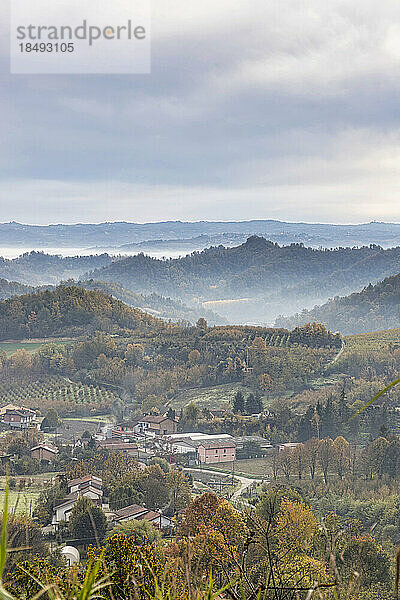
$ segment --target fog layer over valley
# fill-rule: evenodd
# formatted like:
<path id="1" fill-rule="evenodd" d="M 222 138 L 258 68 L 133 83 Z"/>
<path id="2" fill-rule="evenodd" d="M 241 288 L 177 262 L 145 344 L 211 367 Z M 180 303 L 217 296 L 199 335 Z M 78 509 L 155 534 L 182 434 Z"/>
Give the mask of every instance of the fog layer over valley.
<path id="1" fill-rule="evenodd" d="M 90 289 L 101 289 L 130 304 L 144 309 L 165 319 L 195 321 L 202 316 L 212 323 L 273 324 L 279 315 L 290 315 L 326 302 L 330 298 L 361 291 L 365 286 L 376 283 L 389 276 L 397 275 L 400 270 L 400 247 L 385 249 L 378 245 L 330 249 L 313 249 L 300 244 L 280 245 L 259 236 L 251 236 L 243 244 L 227 247 L 219 245 L 178 258 L 158 259 L 143 253 L 128 256 L 104 254 L 68 257 L 34 251 L 13 259 L 0 258 L 0 276 L 4 281 L 0 287 L 3 298 L 25 291 L 22 286 L 53 286 L 63 281 L 72 281 Z M 234 237 L 226 235 L 213 237 L 232 244 Z M 175 252 L 180 252 L 175 239 L 172 243 Z M 204 236 L 200 236 L 198 244 L 204 243 Z M 137 248 L 136 244 L 131 244 L 130 249 Z M 152 246 L 157 246 L 160 242 L 156 240 Z"/>

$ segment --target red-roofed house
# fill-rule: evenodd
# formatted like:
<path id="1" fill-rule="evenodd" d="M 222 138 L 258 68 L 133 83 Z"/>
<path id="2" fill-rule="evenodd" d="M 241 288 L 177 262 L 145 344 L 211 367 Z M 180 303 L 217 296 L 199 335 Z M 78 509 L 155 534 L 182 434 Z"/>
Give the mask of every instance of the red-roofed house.
<path id="1" fill-rule="evenodd" d="M 161 529 L 166 527 L 170 527 L 174 525 L 173 521 L 167 517 L 158 512 L 150 510 L 142 506 L 134 504 L 115 511 L 114 515 L 112 520 L 117 524 L 131 520 L 146 520 L 156 527 Z"/>
<path id="2" fill-rule="evenodd" d="M 12 428 L 17 429 L 26 429 L 34 427 L 35 412 L 29 409 L 24 408 L 6 408 L 5 412 L 1 416 L 2 422 L 8 425 Z"/>

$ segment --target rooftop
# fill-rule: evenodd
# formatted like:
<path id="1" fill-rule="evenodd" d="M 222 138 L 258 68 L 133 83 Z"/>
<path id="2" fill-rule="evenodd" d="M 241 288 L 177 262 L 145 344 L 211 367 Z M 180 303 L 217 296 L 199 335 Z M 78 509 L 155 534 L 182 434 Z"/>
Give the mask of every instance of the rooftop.
<path id="1" fill-rule="evenodd" d="M 97 485 L 102 485 L 102 479 L 99 477 L 91 475 L 88 475 L 68 481 L 68 487 L 72 487 L 83 483 L 90 482 L 97 483 Z"/>
<path id="2" fill-rule="evenodd" d="M 189 433 L 183 433 L 173 434 L 168 436 L 171 441 L 183 440 L 185 439 L 194 441 L 199 440 L 225 439 L 233 440 L 233 436 L 224 433 L 218 434 L 207 434 L 199 432 L 193 432 Z"/>
<path id="3" fill-rule="evenodd" d="M 221 448 L 235 448 L 236 446 L 235 442 L 232 439 L 231 441 L 227 440 L 219 440 L 221 441 L 215 440 L 205 440 L 200 442 L 199 447 L 202 446 L 209 449 L 216 448 L 214 449 Z"/>
<path id="4" fill-rule="evenodd" d="M 43 444 L 38 444 L 38 445 L 30 449 L 31 452 L 38 449 L 42 449 L 46 450 L 55 454 L 58 454 L 58 448 L 49 444 L 41 443 Z"/>
<path id="5" fill-rule="evenodd" d="M 135 518 L 135 516 L 149 512 L 148 509 L 142 506 L 134 504 L 128 506 L 118 510 L 115 513 L 117 520 L 130 517 Z"/>

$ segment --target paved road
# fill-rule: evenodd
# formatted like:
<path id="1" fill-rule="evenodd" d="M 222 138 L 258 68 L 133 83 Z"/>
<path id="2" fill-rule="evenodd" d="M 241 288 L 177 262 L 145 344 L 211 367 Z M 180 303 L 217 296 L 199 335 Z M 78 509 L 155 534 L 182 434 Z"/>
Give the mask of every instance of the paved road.
<path id="1" fill-rule="evenodd" d="M 241 476 L 234 474 L 234 478 L 240 482 L 240 488 L 232 494 L 231 500 L 238 500 L 239 498 L 252 483 L 259 480 Z M 221 475 L 225 476 L 230 476 L 230 473 L 220 471 L 210 470 L 206 470 L 202 472 L 207 472 L 211 474 Z M 186 468 L 185 467 L 185 471 L 197 472 L 201 472 L 200 469 Z"/>

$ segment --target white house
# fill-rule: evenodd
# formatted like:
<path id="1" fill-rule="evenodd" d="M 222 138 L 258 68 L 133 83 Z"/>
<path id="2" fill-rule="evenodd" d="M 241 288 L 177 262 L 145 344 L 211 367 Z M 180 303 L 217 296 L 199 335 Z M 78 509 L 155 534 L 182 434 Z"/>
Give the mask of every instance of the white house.
<path id="1" fill-rule="evenodd" d="M 175 434 L 168 436 L 168 444 L 171 451 L 180 454 L 185 454 L 191 452 L 198 454 L 198 449 L 202 442 L 233 442 L 234 438 L 229 434 L 208 434 L 196 432 L 187 433 Z"/>
<path id="2" fill-rule="evenodd" d="M 57 529 L 59 525 L 62 521 L 69 521 L 70 514 L 78 498 L 77 494 L 74 494 L 69 497 L 65 498 L 55 505 L 53 509 L 53 514 L 52 523 L 54 530 L 58 530 Z"/>
<path id="3" fill-rule="evenodd" d="M 71 512 L 78 499 L 84 497 L 89 498 L 98 504 L 101 504 L 103 495 L 102 484 L 102 479 L 91 475 L 90 475 L 72 480 L 68 482 L 69 494 L 55 505 L 53 510 L 52 526 L 56 532 L 61 521 L 69 521 Z"/>

